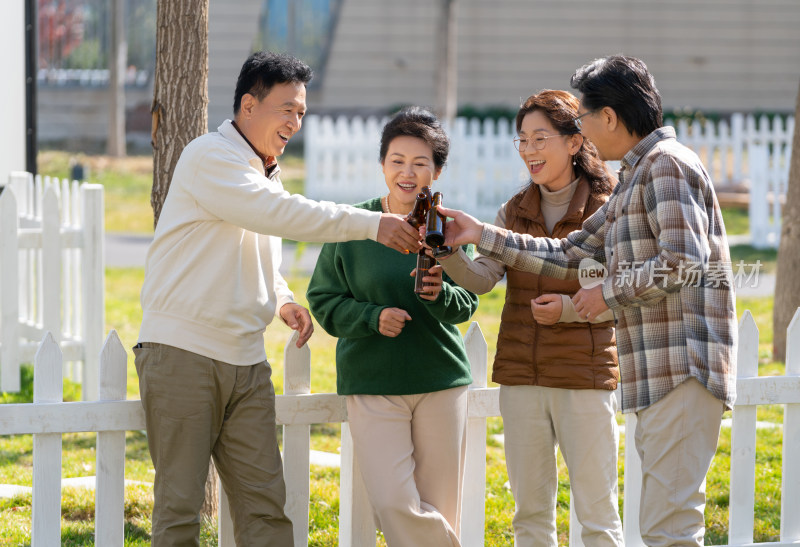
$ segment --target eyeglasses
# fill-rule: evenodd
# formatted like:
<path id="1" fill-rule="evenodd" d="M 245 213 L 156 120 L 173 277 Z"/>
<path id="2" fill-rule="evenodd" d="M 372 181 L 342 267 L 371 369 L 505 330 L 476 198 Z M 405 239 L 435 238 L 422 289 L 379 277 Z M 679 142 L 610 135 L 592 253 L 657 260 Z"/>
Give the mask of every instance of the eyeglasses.
<path id="1" fill-rule="evenodd" d="M 597 111 L 599 109 L 593 109 L 595 110 L 590 110 L 578 116 L 573 119 L 573 122 L 576 128 L 579 132 L 582 130 L 582 122 L 581 118 L 582 118 Z"/>
<path id="2" fill-rule="evenodd" d="M 560 136 L 568 136 L 571 134 L 554 134 L 556 135 L 540 136 L 525 139 L 517 138 L 513 139 L 515 148 L 520 152 L 524 152 L 529 144 L 530 143 L 536 151 L 544 149 L 549 138 Z"/>

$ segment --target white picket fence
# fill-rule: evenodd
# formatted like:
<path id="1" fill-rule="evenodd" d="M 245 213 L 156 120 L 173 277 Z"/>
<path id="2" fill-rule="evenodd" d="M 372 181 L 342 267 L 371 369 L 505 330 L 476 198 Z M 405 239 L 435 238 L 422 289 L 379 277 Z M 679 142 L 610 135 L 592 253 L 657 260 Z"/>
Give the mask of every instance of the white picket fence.
<path id="1" fill-rule="evenodd" d="M 102 343 L 104 324 L 103 187 L 99 185 L 32 176 L 23 172 L 11 172 L 8 184 L 0 196 L 0 380 L 0 391 L 15 392 L 20 390 L 20 364 L 32 361 L 38 345 L 46 331 L 52 333 L 64 356 L 65 376 L 82 383 L 84 400 L 97 399 L 98 356 L 92 350 Z"/>
<path id="2" fill-rule="evenodd" d="M 757 247 L 777 247 L 781 214 L 780 196 L 786 196 L 794 119 L 776 116 L 771 123 L 766 116 L 758 118 L 751 115 L 733 114 L 729 121 L 694 123 L 680 122 L 676 128 L 679 141 L 697 151 L 717 186 L 747 184 L 750 188 L 750 220 L 753 245 Z M 452 143 L 448 163 L 436 186 L 444 194 L 446 205 L 464 210 L 485 221 L 493 221 L 499 206 L 525 185 L 529 177 L 511 141 L 516 136 L 513 119 L 483 120 L 458 118 L 447 130 Z M 379 134 L 386 119 L 353 117 L 330 118 L 311 115 L 305 119 L 305 194 L 314 199 L 353 203 L 385 193 L 385 185 L 378 161 Z"/>
<path id="3" fill-rule="evenodd" d="M 98 432 L 97 457 L 95 544 L 104 547 L 123 546 L 125 431 L 144 429 L 144 414 L 139 400 L 126 400 L 127 355 L 115 332 L 110 332 L 100 353 L 99 401 L 62 403 L 62 352 L 50 333 L 46 334 L 34 358 L 34 403 L 0 405 L 0 435 L 34 434 L 32 547 L 49 547 L 60 543 L 61 434 L 73 432 Z M 748 310 L 740 322 L 738 397 L 733 413 L 730 486 L 729 546 L 786 547 L 800 543 L 800 326 L 800 308 L 789 326 L 785 377 L 758 377 L 758 329 Z M 295 332 L 284 349 L 285 393 L 276 397 L 277 422 L 283 426 L 283 454 L 287 493 L 286 511 L 295 524 L 295 547 L 308 546 L 310 449 L 310 424 L 342 422 L 339 528 L 340 547 L 364 547 L 375 544 L 375 528 L 349 432 L 344 399 L 336 394 L 310 394 L 310 349 L 295 347 Z M 475 381 L 469 388 L 468 432 L 462 524 L 463 547 L 476 547 L 484 545 L 487 417 L 499 416 L 498 388 L 487 388 L 487 344 L 477 323 L 472 324 L 464 338 Z M 780 542 L 753 544 L 755 493 L 756 405 L 784 404 Z M 638 524 L 641 471 L 637 454 L 630 436 L 625 450 L 624 542 L 630 547 L 642 547 Z M 219 544 L 224 547 L 235 546 L 227 501 L 222 493 Z M 573 512 L 570 527 L 570 546 L 581 546 L 580 526 Z M 626 414 L 626 432 L 635 430 L 635 415 Z"/>

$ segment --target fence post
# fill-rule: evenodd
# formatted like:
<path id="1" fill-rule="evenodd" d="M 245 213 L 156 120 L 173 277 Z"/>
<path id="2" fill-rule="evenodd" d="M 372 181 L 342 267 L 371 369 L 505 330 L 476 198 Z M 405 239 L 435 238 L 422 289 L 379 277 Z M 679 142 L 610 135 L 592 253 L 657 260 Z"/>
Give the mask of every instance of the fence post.
<path id="1" fill-rule="evenodd" d="M 48 547 L 61 544 L 60 530 L 62 437 L 60 433 L 33 434 L 33 461 L 32 526 L 31 547 Z M 44 337 L 34 358 L 34 403 L 57 403 L 63 401 L 62 360 L 62 352 L 49 331 Z"/>
<path id="2" fill-rule="evenodd" d="M 322 152 L 324 147 L 319 145 L 320 117 L 317 115 L 310 115 L 305 118 L 304 122 L 306 129 L 304 132 L 304 142 L 305 194 L 309 196 L 319 196 L 318 189 L 321 184 L 319 173 L 319 157 Z"/>
<path id="3" fill-rule="evenodd" d="M 467 435 L 462 508 L 461 536 L 463 547 L 480 547 L 484 545 L 485 521 L 486 461 L 487 418 L 483 417 L 467 418 Z M 469 389 L 487 388 L 487 371 L 488 347 L 478 323 L 473 321 L 464 337 L 464 342 L 471 369 L 473 381 Z"/>
<path id="4" fill-rule="evenodd" d="M 103 185 L 83 183 L 81 187 L 83 238 L 82 277 L 83 308 L 82 312 L 83 326 L 84 356 L 82 386 L 82 400 L 97 400 L 99 354 L 93 350 L 101 345 L 105 321 L 104 304 L 104 221 Z"/>
<path id="5" fill-rule="evenodd" d="M 47 185 L 42 202 L 42 257 L 41 261 L 42 273 L 42 309 L 43 313 L 41 318 L 44 331 L 49 331 L 55 342 L 59 345 L 62 339 L 61 302 L 61 268 L 62 262 L 60 228 L 61 221 L 58 192 L 54 185 Z"/>
<path id="6" fill-rule="evenodd" d="M 733 411 L 731 439 L 730 482 L 729 544 L 748 544 L 753 542 L 755 481 L 756 419 L 757 405 L 736 405 Z M 739 340 L 737 360 L 737 378 L 758 377 L 758 345 L 759 333 L 750 311 L 746 310 L 739 324 Z"/>
<path id="7" fill-rule="evenodd" d="M 744 129 L 744 116 L 740 113 L 734 113 L 731 117 L 731 143 L 733 158 L 733 166 L 732 179 L 734 184 L 740 184 L 743 176 L 743 169 Z"/>
<path id="8" fill-rule="evenodd" d="M 125 431 L 98 431 L 97 436 L 95 506 L 95 545 L 122 545 L 124 541 L 124 480 L 125 458 Z M 100 353 L 99 398 L 105 401 L 120 401 L 126 399 L 127 368 L 127 355 L 116 332 L 111 330 Z"/>
<path id="9" fill-rule="evenodd" d="M 368 498 L 365 485 L 358 467 L 358 463 L 354 450 L 352 436 L 350 432 L 349 423 L 345 421 L 341 426 L 340 502 L 339 517 L 339 547 L 360 547 L 374 546 L 376 542 L 376 527 L 374 521 L 372 508 Z"/>
<path id="10" fill-rule="evenodd" d="M 308 542 L 309 501 L 310 489 L 309 481 L 310 465 L 310 424 L 283 425 L 284 473 L 287 489 L 286 514 L 293 523 L 294 547 L 306 547 Z M 284 393 L 288 395 L 310 394 L 310 350 L 307 343 L 300 348 L 295 347 L 299 336 L 298 332 L 294 330 L 284 349 Z"/>
<path id="11" fill-rule="evenodd" d="M 750 186 L 750 193 L 749 210 L 751 243 L 754 248 L 761 249 L 768 247 L 767 237 L 769 228 L 768 181 L 768 154 L 766 142 L 752 141 L 748 147 Z"/>
<path id="12" fill-rule="evenodd" d="M 20 392 L 19 347 L 19 274 L 18 229 L 17 204 L 14 193 L 8 186 L 0 196 L 0 264 L 0 304 L 2 304 L 0 320 L 0 392 Z"/>
<path id="13" fill-rule="evenodd" d="M 781 525 L 780 540 L 785 543 L 800 542 L 800 509 L 800 451 L 800 403 L 785 404 L 783 435 L 781 504 Z M 796 377 L 800 376 L 800 308 L 798 308 L 787 330 L 786 366 L 785 375 Z"/>
<path id="14" fill-rule="evenodd" d="M 220 481 L 218 481 L 219 504 L 218 515 L 218 543 L 219 547 L 236 547 L 235 539 L 233 533 L 233 527 L 228 497 Z"/>

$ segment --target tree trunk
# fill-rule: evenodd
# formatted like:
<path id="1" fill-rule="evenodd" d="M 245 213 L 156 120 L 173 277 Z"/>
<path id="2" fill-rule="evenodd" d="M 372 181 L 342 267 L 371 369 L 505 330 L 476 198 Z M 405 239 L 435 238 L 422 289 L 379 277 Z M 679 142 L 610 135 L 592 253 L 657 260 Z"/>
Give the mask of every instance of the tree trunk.
<path id="1" fill-rule="evenodd" d="M 209 0 L 157 0 L 157 33 L 154 96 L 151 109 L 152 117 L 151 137 L 154 163 L 151 202 L 154 214 L 154 228 L 157 224 L 167 194 L 176 163 L 185 146 L 191 141 L 207 131 L 208 82 L 208 22 Z M 205 490 L 206 494 L 202 515 L 213 519 L 218 510 L 217 473 L 211 460 Z"/>
<path id="2" fill-rule="evenodd" d="M 152 117 L 151 135 L 154 157 L 153 185 L 151 195 L 151 203 L 154 213 L 154 227 L 158 221 L 176 163 L 183 149 L 189 142 L 207 131 L 208 81 L 208 14 L 209 0 L 159 0 L 157 7 L 157 42 L 154 96 L 151 109 Z"/>
<path id="3" fill-rule="evenodd" d="M 219 514 L 219 494 L 217 489 L 218 479 L 218 475 L 212 458 L 209 462 L 209 471 L 205 487 L 205 497 L 203 506 L 200 514 L 205 518 L 212 520 Z"/>
<path id="4" fill-rule="evenodd" d="M 111 22 L 110 26 L 111 46 L 111 53 L 109 57 L 109 131 L 106 149 L 108 154 L 115 157 L 124 157 L 126 153 L 126 136 L 125 127 L 126 123 L 125 108 L 125 85 L 127 61 L 127 43 L 125 23 L 125 0 L 111 0 Z"/>
<path id="5" fill-rule="evenodd" d="M 441 9 L 437 48 L 438 52 L 437 71 L 437 114 L 440 118 L 452 124 L 455 119 L 457 111 L 457 51 L 458 37 L 456 13 L 456 0 L 441 0 Z"/>
<path id="6" fill-rule="evenodd" d="M 774 305 L 773 326 L 773 355 L 775 360 L 786 361 L 786 330 L 800 304 L 800 232 L 800 90 L 799 88 L 795 113 L 795 123 L 786 200 L 782 213 L 781 237 L 779 246 Z"/>

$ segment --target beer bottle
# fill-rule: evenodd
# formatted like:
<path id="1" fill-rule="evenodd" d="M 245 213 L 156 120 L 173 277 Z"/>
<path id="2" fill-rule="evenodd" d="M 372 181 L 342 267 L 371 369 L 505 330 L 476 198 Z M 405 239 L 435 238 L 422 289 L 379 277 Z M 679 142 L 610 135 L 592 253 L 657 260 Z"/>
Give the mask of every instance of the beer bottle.
<path id="1" fill-rule="evenodd" d="M 442 195 L 439 191 L 433 194 L 431 205 L 428 211 L 426 221 L 426 234 L 425 241 L 431 247 L 433 256 L 437 258 L 450 255 L 452 251 L 451 247 L 444 245 L 445 235 L 446 218 L 438 212 L 438 208 L 442 203 Z"/>
<path id="2" fill-rule="evenodd" d="M 425 186 L 418 195 L 413 210 L 406 216 L 405 220 L 413 227 L 418 228 L 426 223 L 426 215 L 430 207 L 430 198 L 431 196 L 429 187 Z M 424 283 L 422 279 L 427 273 L 430 268 L 435 264 L 435 259 L 427 255 L 424 248 L 421 248 L 417 256 L 416 273 L 414 291 L 417 294 L 425 294 L 425 289 L 429 284 Z"/>
<path id="3" fill-rule="evenodd" d="M 425 223 L 426 219 L 426 214 L 430 206 L 430 202 L 424 192 L 421 192 L 417 195 L 414 207 L 410 213 L 404 219 L 413 227 L 417 229 Z"/>

